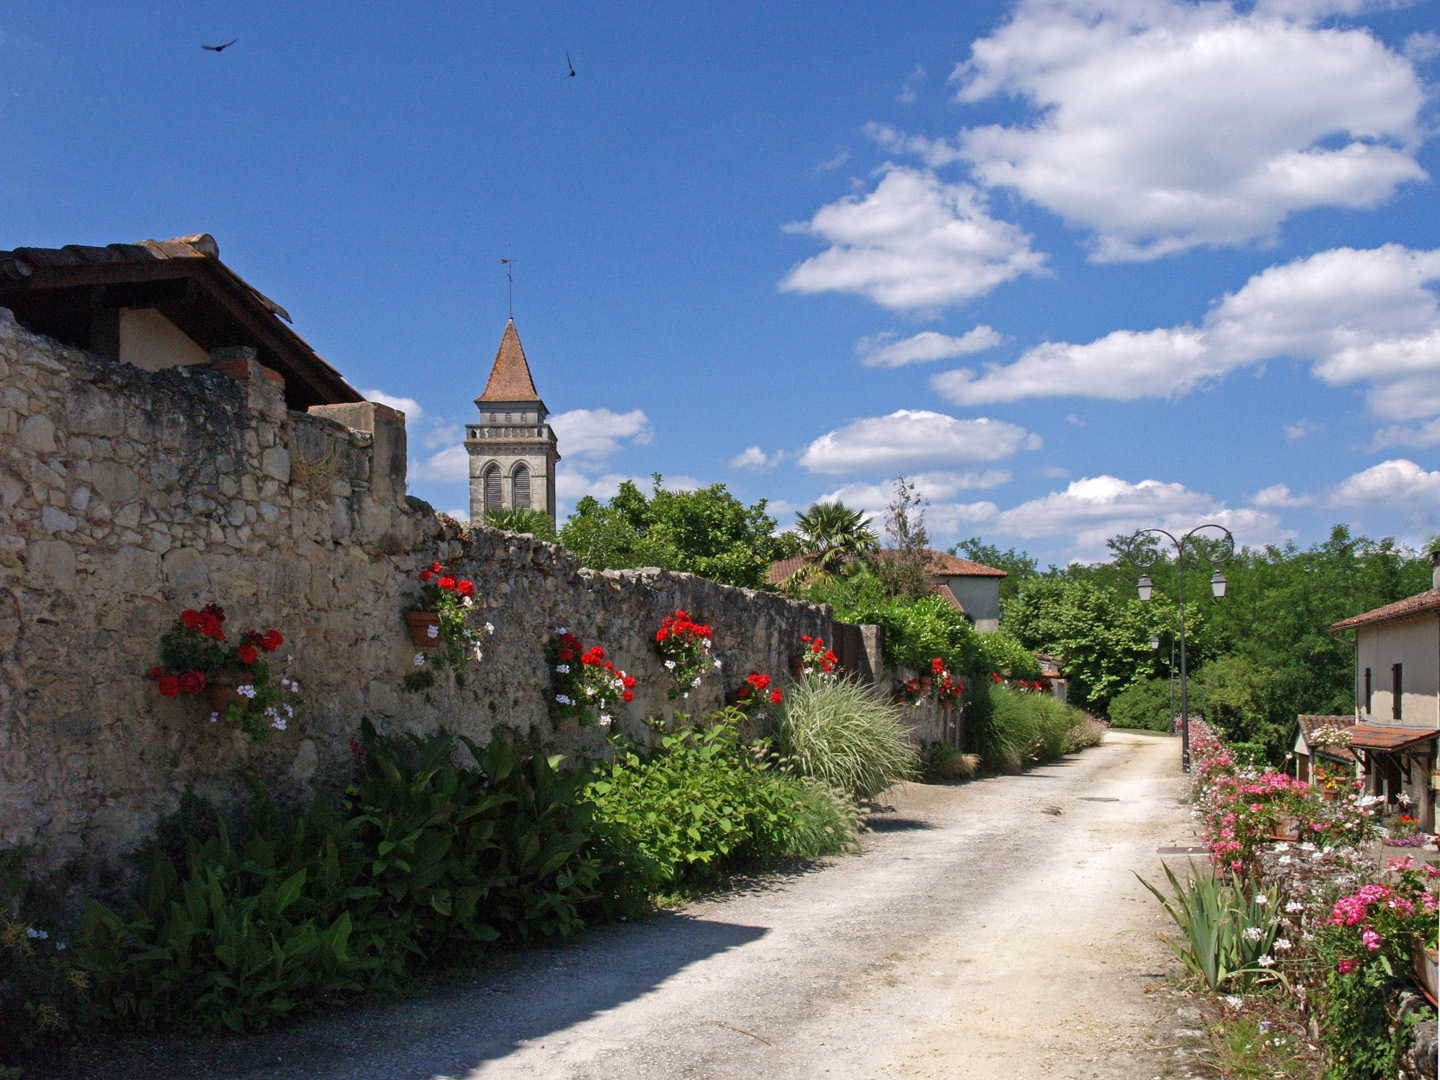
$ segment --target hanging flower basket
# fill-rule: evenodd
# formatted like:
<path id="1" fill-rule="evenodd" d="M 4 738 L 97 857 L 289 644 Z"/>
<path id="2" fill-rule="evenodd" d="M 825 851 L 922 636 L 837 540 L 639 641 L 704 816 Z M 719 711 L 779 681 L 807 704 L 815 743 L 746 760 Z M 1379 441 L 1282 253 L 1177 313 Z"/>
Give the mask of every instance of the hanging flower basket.
<path id="1" fill-rule="evenodd" d="M 409 611 L 403 614 L 409 629 L 411 644 L 419 648 L 435 648 L 439 646 L 440 615 L 436 612 Z"/>

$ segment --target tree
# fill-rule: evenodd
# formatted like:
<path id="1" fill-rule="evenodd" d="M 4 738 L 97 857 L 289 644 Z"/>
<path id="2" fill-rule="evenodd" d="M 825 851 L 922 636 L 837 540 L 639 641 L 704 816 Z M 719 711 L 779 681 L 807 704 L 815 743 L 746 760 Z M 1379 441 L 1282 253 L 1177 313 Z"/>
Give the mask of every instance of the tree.
<path id="1" fill-rule="evenodd" d="M 491 511 L 485 515 L 483 524 L 512 533 L 529 533 L 540 539 L 554 541 L 557 536 L 553 521 L 544 510 L 516 508 Z"/>
<path id="2" fill-rule="evenodd" d="M 878 538 L 867 524 L 867 516 L 863 511 L 852 510 L 839 501 L 830 503 L 815 503 L 797 517 L 794 530 L 799 539 L 800 554 L 805 557 L 805 562 L 781 583 L 782 590 L 792 593 L 830 581 L 855 565 L 878 546 Z"/>
<path id="3" fill-rule="evenodd" d="M 725 584 L 759 588 L 770 565 L 784 550 L 784 543 L 773 535 L 777 522 L 765 513 L 766 499 L 746 507 L 720 484 L 693 491 L 664 490 L 661 476 L 655 473 L 649 498 L 633 482 L 625 481 L 608 504 L 589 496 L 582 498 L 560 531 L 560 542 L 579 557 L 583 565 L 595 569 L 621 569 L 648 566 L 693 573 Z"/>
<path id="4" fill-rule="evenodd" d="M 915 484 L 900 474 L 894 479 L 894 495 L 887 509 L 884 528 L 889 544 L 881 557 L 877 560 L 876 575 L 890 594 L 918 599 L 929 594 L 927 562 L 928 538 L 924 518 L 925 500 L 918 493 Z"/>

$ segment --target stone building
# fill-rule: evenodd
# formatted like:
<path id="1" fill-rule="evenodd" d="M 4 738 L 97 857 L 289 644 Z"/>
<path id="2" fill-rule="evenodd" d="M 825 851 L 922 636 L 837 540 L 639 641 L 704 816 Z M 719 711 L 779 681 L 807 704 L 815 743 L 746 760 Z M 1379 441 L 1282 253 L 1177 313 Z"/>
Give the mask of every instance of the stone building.
<path id="1" fill-rule="evenodd" d="M 560 458 L 553 429 L 545 422 L 548 412 L 536 390 L 513 318 L 507 324 L 484 392 L 475 401 L 480 413 L 479 423 L 468 426 L 465 446 L 470 458 L 470 521 L 482 522 L 486 513 L 501 509 L 542 509 L 554 520 L 556 516 L 555 468 Z"/>

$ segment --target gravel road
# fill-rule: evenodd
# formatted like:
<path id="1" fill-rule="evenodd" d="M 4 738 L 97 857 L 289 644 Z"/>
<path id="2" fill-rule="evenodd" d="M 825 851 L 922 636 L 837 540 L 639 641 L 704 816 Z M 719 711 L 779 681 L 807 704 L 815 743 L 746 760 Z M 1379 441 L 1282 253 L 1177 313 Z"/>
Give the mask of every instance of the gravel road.
<path id="1" fill-rule="evenodd" d="M 1178 740 L 1111 732 L 1103 745 L 1027 773 L 951 786 L 903 785 L 889 794 L 894 810 L 874 817 L 864 852 L 802 873 L 774 878 L 639 924 L 600 928 L 561 948 L 542 950 L 419 1001 L 322 1017 L 291 1029 L 244 1040 L 178 1041 L 108 1059 L 104 1075 L 232 1080 L 277 1077 L 369 1080 L 639 1078 L 1067 1078 L 1149 1080 L 1168 1071 L 1164 1050 L 1177 1023 L 1169 996 L 1151 993 L 1175 963 L 1155 934 L 1166 927 L 1160 909 L 1131 872 L 1161 879 L 1159 849 L 1195 844 L 1178 769 Z"/>

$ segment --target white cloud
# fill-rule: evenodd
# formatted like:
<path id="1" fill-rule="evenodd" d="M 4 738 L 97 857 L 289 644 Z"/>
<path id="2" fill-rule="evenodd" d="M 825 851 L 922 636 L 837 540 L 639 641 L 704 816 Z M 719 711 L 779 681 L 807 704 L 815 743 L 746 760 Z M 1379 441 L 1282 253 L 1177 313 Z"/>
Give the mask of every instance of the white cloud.
<path id="1" fill-rule="evenodd" d="M 992 125 L 962 130 L 955 146 L 982 185 L 1009 187 L 1096 235 L 1095 259 L 1148 259 L 1201 244 L 1238 244 L 1270 237 L 1289 214 L 1315 207 L 1371 208 L 1389 198 L 1400 184 L 1427 179 L 1414 157 L 1423 136 L 1420 119 L 1426 91 L 1412 64 L 1364 29 L 1316 25 L 1316 19 L 1354 4 L 1271 3 L 1244 14 L 1227 2 L 1185 3 L 1168 0 L 1022 0 L 1011 20 L 972 45 L 971 57 L 952 74 L 962 103 L 1016 96 L 1032 105 L 1033 113 L 1014 126 Z M 910 147 L 931 161 L 944 156 L 944 143 Z"/>
<path id="2" fill-rule="evenodd" d="M 897 98 L 901 103 L 910 104 L 916 100 L 918 87 L 926 78 L 926 70 L 922 65 L 917 63 L 915 67 L 905 81 Z"/>
<path id="3" fill-rule="evenodd" d="M 862 363 L 868 367 L 899 367 L 911 364 L 953 358 L 988 350 L 1003 343 L 1004 337 L 988 325 L 979 325 L 959 337 L 928 331 L 897 341 L 893 341 L 894 333 L 888 332 L 861 339 L 857 344 L 857 354 L 862 355 Z"/>
<path id="4" fill-rule="evenodd" d="M 1215 522 L 1232 530 L 1238 544 L 1266 544 L 1284 538 L 1278 518 L 1260 509 L 1229 509 L 1206 494 L 1191 491 L 1181 484 L 1149 479 L 1131 483 L 1109 475 L 1075 480 L 1065 489 L 1000 512 L 987 528 L 994 533 L 1026 539 L 1054 535 L 1073 540 L 1072 554 L 1081 557 L 1100 557 L 1107 538 L 1157 526 L 1185 531 L 1202 522 Z"/>
<path id="5" fill-rule="evenodd" d="M 1252 505 L 1265 509 L 1285 508 L 1311 505 L 1314 500 L 1308 496 L 1297 496 L 1293 495 L 1288 485 L 1281 483 L 1264 488 L 1260 491 L 1250 500 Z"/>
<path id="6" fill-rule="evenodd" d="M 1323 426 L 1308 419 L 1302 419 L 1294 423 L 1282 425 L 1287 439 L 1291 441 L 1297 441 L 1323 430 Z"/>
<path id="7" fill-rule="evenodd" d="M 442 512 L 462 523 L 470 521 L 469 509 L 452 509 Z"/>
<path id="8" fill-rule="evenodd" d="M 850 150 L 842 148 L 830 159 L 817 165 L 815 171 L 819 173 L 829 172 L 842 166 L 850 159 Z"/>
<path id="9" fill-rule="evenodd" d="M 415 480 L 442 483 L 465 482 L 469 480 L 469 455 L 463 445 L 452 445 L 433 454 L 416 465 L 412 464 L 409 471 L 410 478 Z"/>
<path id="10" fill-rule="evenodd" d="M 648 445 L 653 438 L 653 429 L 645 413 L 638 409 L 623 414 L 602 408 L 593 410 L 577 409 L 551 416 L 548 421 L 555 431 L 559 449 L 565 457 L 583 457 L 595 461 L 602 461 L 622 449 L 622 441 L 627 440 L 636 445 Z"/>
<path id="11" fill-rule="evenodd" d="M 999 461 L 1013 456 L 1017 451 L 1039 449 L 1040 437 L 1016 425 L 987 418 L 964 420 L 925 410 L 900 410 L 887 416 L 863 418 L 822 436 L 811 443 L 800 456 L 799 465 L 814 473 L 878 472 Z"/>
<path id="12" fill-rule="evenodd" d="M 733 468 L 744 468 L 758 470 L 772 467 L 784 456 L 779 451 L 772 455 L 766 455 L 759 446 L 750 446 L 730 460 L 727 464 Z"/>
<path id="13" fill-rule="evenodd" d="M 380 403 L 404 413 L 406 417 L 407 423 L 413 423 L 424 416 L 424 411 L 416 399 L 388 394 L 378 389 L 362 390 L 362 396 L 368 400 Z"/>
<path id="14" fill-rule="evenodd" d="M 930 168 L 939 168 L 964 160 L 959 148 L 944 138 L 932 138 L 903 132 L 889 125 L 869 121 L 864 128 L 865 135 L 887 152 L 920 157 Z"/>
<path id="15" fill-rule="evenodd" d="M 1391 459 L 1350 476 L 1328 492 L 1326 501 L 1332 508 L 1377 507 L 1392 510 L 1406 517 L 1420 516 L 1433 521 L 1440 515 L 1440 470 L 1428 471 L 1409 459 Z"/>
<path id="16" fill-rule="evenodd" d="M 1017 227 L 990 217 L 981 194 L 970 185 L 944 183 L 931 172 L 891 165 L 873 191 L 863 196 L 849 196 L 820 209 L 810 222 L 787 226 L 788 231 L 809 233 L 832 245 L 826 250 L 794 267 L 781 282 L 781 289 L 809 293 L 832 291 L 860 294 L 892 310 L 935 309 L 974 298 L 1019 275 L 1042 271 L 1045 256 L 1029 249 L 1030 238 Z"/>
<path id="17" fill-rule="evenodd" d="M 620 473 L 609 473 L 596 477 L 586 475 L 578 471 L 563 460 L 556 472 L 556 497 L 571 503 L 587 495 L 603 500 L 609 499 L 617 493 L 622 482 L 629 480 L 648 491 L 649 479 Z"/>
<path id="18" fill-rule="evenodd" d="M 1287 356 L 1311 362 L 1313 374 L 1331 385 L 1366 384 L 1370 409 L 1383 419 L 1406 422 L 1440 417 L 1440 304 L 1426 285 L 1440 278 L 1440 250 L 1423 252 L 1392 244 L 1371 250 L 1335 249 L 1266 269 L 1213 307 L 1200 327 L 1184 326 L 1140 332 L 1120 330 L 1088 344 L 1048 343 L 1029 349 L 1010 365 L 988 364 L 983 375 L 970 368 L 935 375 L 931 386 L 951 401 L 969 407 L 1032 397 L 1081 396 L 1120 400 L 1181 395 L 1232 370 Z"/>
<path id="19" fill-rule="evenodd" d="M 1411 426 L 1401 425 L 1392 425 L 1378 431 L 1372 443 L 1372 449 L 1382 449 L 1393 446 L 1407 446 L 1422 448 L 1440 445 L 1440 416 L 1428 422 Z"/>
<path id="20" fill-rule="evenodd" d="M 1403 45 L 1403 54 L 1415 63 L 1422 63 L 1440 56 L 1440 35 L 1433 32 L 1416 32 L 1408 36 Z"/>

